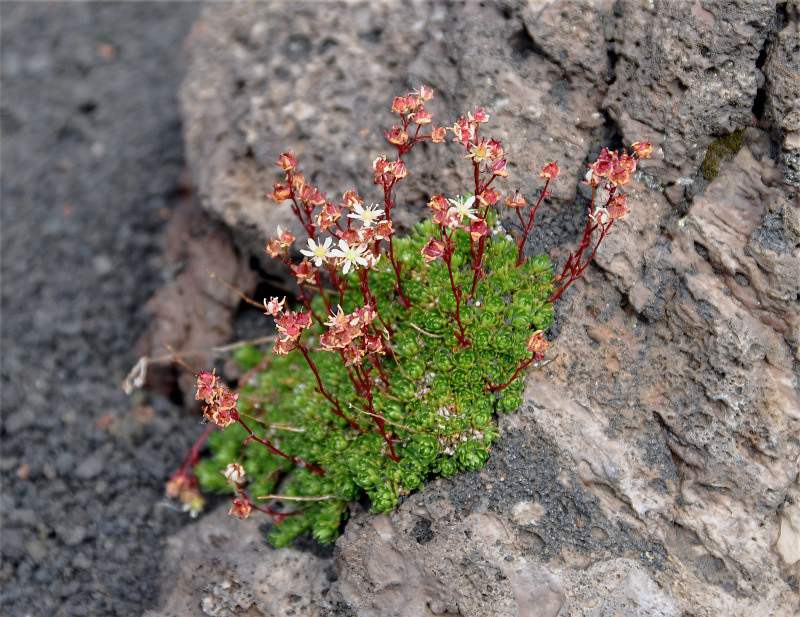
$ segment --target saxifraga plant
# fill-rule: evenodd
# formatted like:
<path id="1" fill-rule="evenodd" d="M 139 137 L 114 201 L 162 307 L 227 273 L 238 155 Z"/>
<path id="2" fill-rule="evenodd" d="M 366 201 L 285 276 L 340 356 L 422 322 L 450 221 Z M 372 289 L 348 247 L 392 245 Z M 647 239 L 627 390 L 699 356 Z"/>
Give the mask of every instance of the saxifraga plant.
<path id="1" fill-rule="evenodd" d="M 278 332 L 272 353 L 250 346 L 240 347 L 233 355 L 245 372 L 235 393 L 215 373 L 201 372 L 196 397 L 204 401 L 204 417 L 225 430 L 207 432 L 212 457 L 198 462 L 199 442 L 168 484 L 168 492 L 195 513 L 204 505 L 198 486 L 210 491 L 234 491 L 232 513 L 245 518 L 255 509 L 275 517 L 270 540 L 275 547 L 288 546 L 297 535 L 309 532 L 322 544 L 336 540 L 348 513 L 348 502 L 367 494 L 374 512 L 387 512 L 428 479 L 483 468 L 498 434 L 494 414 L 519 409 L 525 369 L 544 361 L 548 342 L 544 333 L 554 320 L 553 303 L 582 275 L 615 222 L 627 215 L 626 195 L 619 190 L 635 173 L 638 159 L 651 155 L 649 142 L 632 143 L 633 154 L 604 149 L 585 177 L 593 192 L 582 239 L 557 276 L 547 254 L 527 259 L 523 253 L 538 208 L 561 171 L 554 161 L 542 167 L 543 190 L 530 206 L 519 190 L 503 198 L 494 182 L 508 175 L 504 147 L 480 132 L 489 117 L 478 108 L 449 127 L 435 127 L 425 104 L 434 97 L 427 87 L 394 100 L 391 111 L 401 118 L 385 135 L 398 151 L 394 161 L 382 156 L 373 161 L 374 183 L 383 190 L 383 204 L 366 206 L 354 189 L 336 205 L 308 183 L 291 151 L 283 154 L 277 164 L 286 175 L 269 196 L 280 204 L 288 203 L 309 236 L 296 262 L 295 236 L 280 228 L 265 250 L 289 267 L 300 289 L 297 311 L 276 297 L 264 301 L 266 314 L 274 317 Z M 392 213 L 396 205 L 395 186 L 409 174 L 403 157 L 420 142 L 445 143 L 448 130 L 472 166 L 474 183 L 463 197 L 434 195 L 427 204 L 432 214 L 406 237 L 395 237 Z M 513 237 L 499 224 L 498 209 L 512 208 L 523 230 Z M 291 512 L 268 506 L 276 500 L 296 506 Z"/>

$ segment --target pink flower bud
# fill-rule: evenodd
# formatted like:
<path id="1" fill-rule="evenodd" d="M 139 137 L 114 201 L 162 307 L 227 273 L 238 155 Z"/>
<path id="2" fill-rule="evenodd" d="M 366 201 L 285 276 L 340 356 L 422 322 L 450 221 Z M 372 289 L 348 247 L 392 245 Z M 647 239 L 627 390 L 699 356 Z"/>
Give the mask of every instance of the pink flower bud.
<path id="1" fill-rule="evenodd" d="M 521 194 L 519 190 L 516 190 L 514 195 L 507 197 L 505 201 L 506 205 L 511 208 L 523 208 L 527 202 Z"/>
<path id="2" fill-rule="evenodd" d="M 427 124 L 431 123 L 432 119 L 432 115 L 426 110 L 421 106 L 413 115 L 414 122 L 419 125 Z"/>
<path id="3" fill-rule="evenodd" d="M 631 147 L 639 158 L 650 158 L 653 148 L 649 141 L 645 140 L 640 142 L 638 141 L 631 144 Z"/>
<path id="4" fill-rule="evenodd" d="M 538 362 L 543 360 L 549 343 L 544 336 L 544 331 L 538 330 L 531 334 L 527 341 L 527 350 L 533 354 L 533 359 Z"/>
<path id="5" fill-rule="evenodd" d="M 264 300 L 264 305 L 266 310 L 265 315 L 269 315 L 274 317 L 278 315 L 278 313 L 282 311 L 286 298 L 284 297 L 281 301 L 276 297 L 271 297 L 269 301 Z"/>
<path id="6" fill-rule="evenodd" d="M 446 138 L 446 127 L 436 127 L 432 129 L 431 136 L 431 140 L 435 143 L 442 143 Z"/>
<path id="7" fill-rule="evenodd" d="M 395 145 L 401 145 L 407 143 L 409 138 L 408 134 L 398 125 L 394 125 L 390 132 L 383 131 L 389 142 Z"/>

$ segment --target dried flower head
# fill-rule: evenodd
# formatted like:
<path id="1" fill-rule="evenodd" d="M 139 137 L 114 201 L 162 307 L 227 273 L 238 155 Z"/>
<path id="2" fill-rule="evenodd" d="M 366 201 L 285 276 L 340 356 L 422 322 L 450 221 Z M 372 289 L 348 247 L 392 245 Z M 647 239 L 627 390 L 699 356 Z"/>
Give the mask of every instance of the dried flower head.
<path id="1" fill-rule="evenodd" d="M 425 263 L 430 263 L 440 258 L 444 255 L 445 247 L 444 243 L 431 237 L 429 241 L 421 251 Z"/>
<path id="2" fill-rule="evenodd" d="M 561 171 L 556 162 L 551 162 L 541 168 L 540 177 L 552 180 L 554 180 L 560 175 Z"/>
<path id="3" fill-rule="evenodd" d="M 238 516 L 239 519 L 245 519 L 249 517 L 253 509 L 247 498 L 236 498 L 232 500 L 233 505 L 229 511 L 229 515 L 233 515 Z"/>
<path id="4" fill-rule="evenodd" d="M 284 297 L 281 301 L 276 297 L 270 297 L 269 302 L 264 298 L 264 306 L 266 310 L 265 315 L 276 316 L 282 311 L 286 298 Z"/>
<path id="5" fill-rule="evenodd" d="M 545 337 L 543 331 L 537 330 L 532 333 L 529 337 L 526 344 L 528 351 L 533 354 L 533 360 L 538 362 L 544 360 L 545 354 L 549 343 Z"/>

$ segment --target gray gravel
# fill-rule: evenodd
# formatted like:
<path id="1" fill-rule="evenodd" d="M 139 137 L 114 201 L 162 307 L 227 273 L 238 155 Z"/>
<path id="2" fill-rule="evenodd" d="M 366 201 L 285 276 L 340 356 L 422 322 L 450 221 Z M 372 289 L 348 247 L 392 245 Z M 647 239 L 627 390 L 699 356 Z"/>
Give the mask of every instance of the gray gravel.
<path id="1" fill-rule="evenodd" d="M 138 615 L 155 605 L 159 592 L 158 572 L 165 537 L 186 523 L 185 515 L 163 499 L 163 482 L 201 428 L 178 407 L 163 399 L 129 398 L 117 386 L 135 360 L 133 346 L 148 322 L 142 306 L 162 281 L 159 235 L 179 197 L 178 180 L 184 163 L 176 96 L 181 75 L 181 46 L 199 10 L 195 3 L 5 3 L 0 6 L 2 25 L 2 214 L 1 368 L 2 440 L 2 561 L 0 576 L 2 615 Z"/>

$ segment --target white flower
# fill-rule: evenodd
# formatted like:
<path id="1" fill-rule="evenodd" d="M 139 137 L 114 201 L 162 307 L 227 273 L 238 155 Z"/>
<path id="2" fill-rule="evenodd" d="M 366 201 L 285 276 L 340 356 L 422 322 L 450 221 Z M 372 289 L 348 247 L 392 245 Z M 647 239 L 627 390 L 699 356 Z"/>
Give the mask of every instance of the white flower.
<path id="1" fill-rule="evenodd" d="M 476 211 L 473 207 L 475 200 L 475 196 L 472 196 L 466 199 L 450 199 L 448 200 L 454 208 L 459 218 L 459 221 L 465 217 L 465 216 L 472 220 L 477 220 Z"/>
<path id="2" fill-rule="evenodd" d="M 368 261 L 368 267 L 372 267 L 376 266 L 380 259 L 381 253 L 376 254 L 370 251 L 364 256 Z"/>
<path id="3" fill-rule="evenodd" d="M 338 244 L 340 248 L 329 251 L 329 255 L 344 260 L 343 274 L 347 274 L 352 266 L 355 268 L 356 264 L 364 266 L 370 265 L 364 255 L 367 247 L 360 245 L 355 245 L 351 248 L 344 239 L 340 239 Z"/>
<path id="4" fill-rule="evenodd" d="M 355 204 L 353 208 L 356 212 L 348 214 L 348 218 L 358 219 L 362 221 L 365 228 L 370 228 L 385 211 L 381 209 L 378 209 L 378 205 L 374 204 L 366 208 L 359 204 Z"/>
<path id="5" fill-rule="evenodd" d="M 604 226 L 608 221 L 610 217 L 608 211 L 604 208 L 598 208 L 595 212 L 590 215 L 590 219 L 595 222 L 599 226 Z"/>
<path id="6" fill-rule="evenodd" d="M 246 474 L 242 465 L 236 462 L 233 462 L 228 464 L 225 470 L 221 471 L 227 480 L 227 484 L 233 483 L 238 484 L 242 483 Z"/>
<path id="7" fill-rule="evenodd" d="M 276 297 L 270 297 L 270 300 L 268 301 L 264 298 L 264 306 L 266 310 L 266 314 L 271 315 L 277 317 L 278 313 L 282 311 L 285 301 L 285 296 L 281 301 Z"/>
<path id="8" fill-rule="evenodd" d="M 322 244 L 318 244 L 311 238 L 308 239 L 308 244 L 309 250 L 301 250 L 300 252 L 304 255 L 312 259 L 316 267 L 320 267 L 327 256 L 333 240 L 328 236 Z"/>

